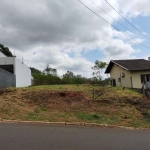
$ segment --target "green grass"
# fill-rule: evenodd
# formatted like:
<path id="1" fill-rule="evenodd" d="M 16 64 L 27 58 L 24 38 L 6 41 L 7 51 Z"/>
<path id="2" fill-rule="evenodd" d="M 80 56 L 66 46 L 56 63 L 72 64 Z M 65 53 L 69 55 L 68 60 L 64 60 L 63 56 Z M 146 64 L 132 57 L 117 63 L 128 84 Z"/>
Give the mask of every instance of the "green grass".
<path id="1" fill-rule="evenodd" d="M 117 116 L 110 116 L 103 114 L 91 113 L 93 114 L 87 113 L 77 113 L 75 114 L 77 118 L 81 120 L 83 122 L 90 122 L 88 123 L 92 122 L 94 123 L 109 124 L 114 124 L 118 122 L 118 120 Z"/>
<path id="2" fill-rule="evenodd" d="M 82 85 L 76 84 L 72 84 L 74 85 L 70 84 L 68 85 L 50 85 L 36 86 L 31 86 L 24 89 L 30 89 L 35 90 L 33 89 L 38 90 L 58 90 L 56 91 L 60 90 L 73 91 L 83 91 L 88 89 L 92 87 L 94 87 L 89 85 L 83 84 Z"/>

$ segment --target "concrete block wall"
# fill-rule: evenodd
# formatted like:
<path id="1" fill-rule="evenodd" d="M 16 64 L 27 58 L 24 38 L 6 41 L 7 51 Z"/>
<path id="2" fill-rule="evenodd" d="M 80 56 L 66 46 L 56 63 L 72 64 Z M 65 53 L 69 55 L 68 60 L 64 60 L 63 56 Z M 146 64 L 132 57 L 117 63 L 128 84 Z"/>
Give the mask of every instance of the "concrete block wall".
<path id="1" fill-rule="evenodd" d="M 16 76 L 15 75 L 4 70 L 0 68 L 0 89 L 8 87 L 16 87 Z"/>

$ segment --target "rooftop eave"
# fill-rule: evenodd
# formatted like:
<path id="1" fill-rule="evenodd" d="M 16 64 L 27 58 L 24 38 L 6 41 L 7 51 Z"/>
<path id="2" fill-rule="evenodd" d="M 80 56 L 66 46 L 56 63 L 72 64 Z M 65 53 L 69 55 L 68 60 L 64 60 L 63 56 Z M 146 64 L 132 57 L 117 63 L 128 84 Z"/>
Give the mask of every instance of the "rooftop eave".
<path id="1" fill-rule="evenodd" d="M 117 65 L 126 70 L 130 70 L 122 66 L 114 61 L 110 61 Z"/>
<path id="2" fill-rule="evenodd" d="M 117 66 L 119 66 L 125 70 L 129 71 L 128 69 L 120 65 L 120 64 L 117 63 L 115 61 L 110 61 L 109 65 L 108 66 L 106 70 L 105 73 L 110 73 L 111 69 L 112 69 L 113 64 L 116 64 Z M 112 64 L 112 63 L 114 63 Z M 111 66 L 112 65 L 112 66 Z M 110 68 L 110 69 L 109 69 Z"/>

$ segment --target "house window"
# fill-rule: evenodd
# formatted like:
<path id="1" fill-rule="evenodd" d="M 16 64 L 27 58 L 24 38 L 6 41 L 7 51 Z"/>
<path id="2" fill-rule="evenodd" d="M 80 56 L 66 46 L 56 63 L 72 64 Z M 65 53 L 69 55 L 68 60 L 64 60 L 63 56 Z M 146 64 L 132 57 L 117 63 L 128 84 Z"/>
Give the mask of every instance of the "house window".
<path id="1" fill-rule="evenodd" d="M 150 81 L 150 74 L 142 74 L 141 77 L 141 83 L 145 83 L 145 81 L 148 82 Z"/>
<path id="2" fill-rule="evenodd" d="M 118 78 L 118 82 L 121 82 L 121 78 Z"/>

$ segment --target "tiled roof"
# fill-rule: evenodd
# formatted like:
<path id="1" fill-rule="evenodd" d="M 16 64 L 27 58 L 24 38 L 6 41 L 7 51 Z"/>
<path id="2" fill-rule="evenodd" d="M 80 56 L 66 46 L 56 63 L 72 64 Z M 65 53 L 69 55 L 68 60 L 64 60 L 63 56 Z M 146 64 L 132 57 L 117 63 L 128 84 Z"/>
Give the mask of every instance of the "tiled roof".
<path id="1" fill-rule="evenodd" d="M 142 59 L 132 59 L 130 60 L 111 60 L 105 72 L 106 73 L 110 73 L 111 69 L 113 66 L 115 64 L 121 67 L 126 70 L 133 71 L 148 70 L 150 70 L 150 61 Z"/>

